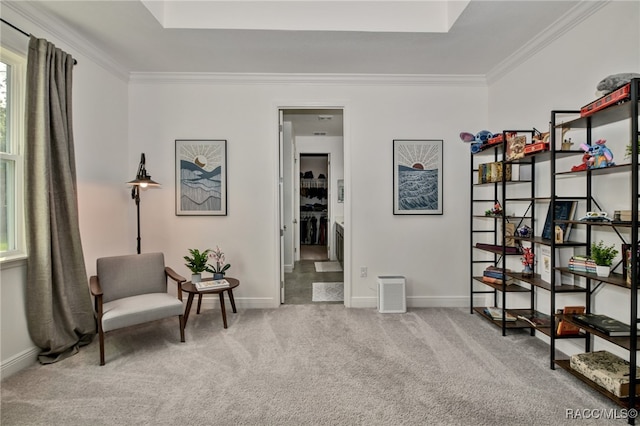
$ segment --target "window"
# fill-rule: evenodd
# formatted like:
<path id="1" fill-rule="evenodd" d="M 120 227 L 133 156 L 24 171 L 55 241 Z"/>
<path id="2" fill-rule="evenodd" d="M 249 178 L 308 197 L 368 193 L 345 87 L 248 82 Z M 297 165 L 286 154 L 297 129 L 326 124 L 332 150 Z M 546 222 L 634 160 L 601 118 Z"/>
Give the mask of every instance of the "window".
<path id="1" fill-rule="evenodd" d="M 24 113 L 26 59 L 22 56 L 14 53 L 4 47 L 0 52 L 0 260 L 9 259 L 26 255 L 24 239 L 23 193 L 23 167 Z"/>

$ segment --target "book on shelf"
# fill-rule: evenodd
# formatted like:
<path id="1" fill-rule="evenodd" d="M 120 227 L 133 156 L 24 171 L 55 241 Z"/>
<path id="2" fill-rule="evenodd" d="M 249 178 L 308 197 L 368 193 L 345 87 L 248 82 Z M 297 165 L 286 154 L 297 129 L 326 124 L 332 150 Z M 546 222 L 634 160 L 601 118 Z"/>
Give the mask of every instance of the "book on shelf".
<path id="1" fill-rule="evenodd" d="M 550 327 L 552 321 L 551 316 L 537 311 L 531 311 L 533 312 L 518 315 L 517 318 L 527 322 L 534 327 Z"/>
<path id="2" fill-rule="evenodd" d="M 506 150 L 506 154 L 505 156 L 507 161 L 510 161 L 518 159 L 523 158 L 525 154 L 525 149 L 527 138 L 525 135 L 512 135 L 507 137 Z"/>
<path id="3" fill-rule="evenodd" d="M 229 287 L 229 283 L 226 279 L 223 279 L 219 280 L 215 280 L 203 281 L 198 283 L 194 283 L 198 291 L 217 289 Z"/>
<path id="4" fill-rule="evenodd" d="M 483 272 L 483 276 L 491 277 L 496 278 L 502 279 L 506 273 L 504 272 L 508 273 L 512 271 L 508 268 L 502 269 L 504 268 L 493 266 L 488 266 Z"/>
<path id="5" fill-rule="evenodd" d="M 613 220 L 615 221 L 630 222 L 632 219 L 632 211 L 630 210 L 615 210 Z"/>
<path id="6" fill-rule="evenodd" d="M 625 360 L 605 350 L 576 354 L 570 356 L 570 367 L 579 373 L 620 398 L 624 398 L 629 396 L 629 363 Z M 636 377 L 640 379 L 640 368 L 636 372 Z M 637 394 L 640 389 L 635 389 Z"/>
<path id="7" fill-rule="evenodd" d="M 504 278 L 496 278 L 489 276 L 484 276 L 482 277 L 482 281 L 486 283 L 496 284 L 501 285 L 503 284 L 503 279 Z M 505 285 L 511 285 L 515 283 L 515 281 L 511 278 L 507 277 L 504 281 Z"/>
<path id="8" fill-rule="evenodd" d="M 575 335 L 580 334 L 580 327 L 574 325 L 564 320 L 560 320 L 557 329 L 556 333 L 558 336 Z M 558 310 L 559 314 L 569 315 L 574 314 L 583 314 L 585 311 L 585 306 L 565 306 L 564 309 Z"/>
<path id="9" fill-rule="evenodd" d="M 512 164 L 504 164 L 504 166 L 502 162 L 491 162 L 489 163 L 483 163 L 478 165 L 478 183 L 481 184 L 488 183 L 501 182 L 503 177 L 503 171 L 505 174 L 505 181 L 512 181 Z"/>
<path id="10" fill-rule="evenodd" d="M 577 201 L 571 201 L 557 200 L 555 203 L 555 209 L 554 220 L 572 220 L 574 219 Z M 551 208 L 551 203 L 550 203 L 542 233 L 542 239 L 550 239 L 554 238 L 553 224 Z M 562 229 L 564 241 L 568 240 L 571 228 L 571 224 L 567 223 L 560 223 L 556 225 Z"/>
<path id="11" fill-rule="evenodd" d="M 624 337 L 632 335 L 630 326 L 622 322 L 602 314 L 596 314 L 590 313 L 588 314 L 576 314 L 572 315 L 573 320 L 578 323 L 582 324 L 598 331 L 611 337 Z"/>
<path id="12" fill-rule="evenodd" d="M 498 320 L 501 321 L 502 319 L 503 311 L 501 308 L 493 307 L 485 307 L 484 312 L 494 320 Z M 505 312 L 505 321 L 512 322 L 516 321 L 517 318 L 513 315 L 508 312 Z"/>
<path id="13" fill-rule="evenodd" d="M 631 268 L 632 255 L 631 246 L 633 245 L 629 244 L 623 243 L 621 249 L 621 253 L 623 257 L 623 278 L 625 281 L 627 286 L 631 287 L 632 284 L 631 273 L 630 274 Z M 640 263 L 640 245 L 637 250 L 637 258 Z"/>

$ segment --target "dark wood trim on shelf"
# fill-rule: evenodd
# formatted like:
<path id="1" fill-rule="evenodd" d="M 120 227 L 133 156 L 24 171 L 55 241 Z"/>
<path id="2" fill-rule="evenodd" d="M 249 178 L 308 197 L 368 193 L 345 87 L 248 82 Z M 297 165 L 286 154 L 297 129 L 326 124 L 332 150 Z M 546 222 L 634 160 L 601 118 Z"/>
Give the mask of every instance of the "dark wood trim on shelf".
<path id="1" fill-rule="evenodd" d="M 582 272 L 570 270 L 568 267 L 557 267 L 554 269 L 564 273 L 569 273 L 578 276 L 584 277 L 593 280 L 629 289 L 630 288 L 627 284 L 622 274 L 616 273 L 612 273 L 607 277 L 601 277 L 594 273 Z"/>
<path id="2" fill-rule="evenodd" d="M 509 292 L 529 292 L 530 289 L 520 286 L 516 284 L 512 284 L 504 286 L 504 291 Z M 483 281 L 482 276 L 474 276 L 473 279 L 485 285 L 493 288 L 499 291 L 503 291 L 503 285 L 501 284 L 492 283 Z"/>
<path id="3" fill-rule="evenodd" d="M 617 337 L 609 336 L 597 330 L 580 323 L 573 320 L 570 315 L 555 315 L 559 318 L 580 328 L 584 330 L 588 333 L 599 337 L 613 344 L 626 349 L 629 350 L 631 349 L 631 339 L 629 336 L 621 337 Z M 636 337 L 636 342 L 640 343 L 640 336 Z"/>
<path id="4" fill-rule="evenodd" d="M 507 275 L 513 278 L 527 283 L 537 287 L 542 288 L 546 290 L 551 291 L 551 284 L 547 282 L 542 280 L 540 274 L 534 274 L 533 277 L 525 277 L 522 273 L 508 272 Z M 588 291 L 586 288 L 573 285 L 564 284 L 560 285 L 555 285 L 555 292 L 560 293 L 567 293 L 574 292 L 579 293 Z"/>
<path id="5" fill-rule="evenodd" d="M 560 360 L 556 359 L 554 363 L 590 387 L 613 401 L 620 406 L 627 408 L 629 408 L 629 398 L 621 398 L 610 392 L 603 387 L 581 374 L 577 371 L 571 368 L 570 364 L 570 360 L 566 359 Z M 640 404 L 636 401 L 636 409 L 640 409 Z"/>

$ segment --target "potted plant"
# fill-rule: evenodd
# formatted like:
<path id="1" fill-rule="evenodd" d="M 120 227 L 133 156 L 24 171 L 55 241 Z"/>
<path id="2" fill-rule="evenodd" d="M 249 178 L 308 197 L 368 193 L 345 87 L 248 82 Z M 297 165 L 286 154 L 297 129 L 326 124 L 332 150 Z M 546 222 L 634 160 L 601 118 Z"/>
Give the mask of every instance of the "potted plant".
<path id="1" fill-rule="evenodd" d="M 214 273 L 214 280 L 218 280 L 223 278 L 226 271 L 230 268 L 230 264 L 225 264 L 225 255 L 217 245 L 216 249 L 210 251 L 209 256 L 215 263 L 215 265 L 210 265 L 213 269 L 210 271 Z"/>
<path id="2" fill-rule="evenodd" d="M 610 270 L 611 265 L 613 260 L 618 253 L 618 250 L 615 249 L 614 245 L 609 246 L 605 246 L 602 240 L 595 244 L 595 243 L 591 245 L 591 257 L 596 264 L 596 271 L 597 275 L 605 277 L 609 276 Z"/>
<path id="3" fill-rule="evenodd" d="M 209 254 L 211 251 L 211 249 L 207 249 L 201 252 L 197 249 L 187 249 L 192 256 L 184 256 L 184 260 L 188 263 L 184 264 L 191 270 L 192 274 L 192 283 L 200 282 L 202 272 L 214 272 L 207 263 Z"/>

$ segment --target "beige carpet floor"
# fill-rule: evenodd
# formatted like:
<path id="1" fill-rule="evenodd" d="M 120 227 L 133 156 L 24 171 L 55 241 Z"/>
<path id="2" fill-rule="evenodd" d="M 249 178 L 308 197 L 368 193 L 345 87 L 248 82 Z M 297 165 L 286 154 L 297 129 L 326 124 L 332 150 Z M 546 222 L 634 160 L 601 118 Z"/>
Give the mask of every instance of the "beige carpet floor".
<path id="1" fill-rule="evenodd" d="M 107 334 L 106 366 L 100 367 L 96 340 L 78 354 L 53 365 L 34 365 L 2 381 L 0 422 L 3 426 L 24 425 L 388 425 L 565 425 L 625 424 L 624 420 L 567 419 L 569 409 L 616 409 L 611 402 L 585 386 L 564 371 L 548 369 L 548 345 L 525 333 L 502 336 L 497 328 L 464 309 L 414 309 L 405 314 L 381 314 L 373 309 L 349 309 L 333 304 L 285 305 L 277 309 L 241 310 L 236 314 L 229 313 L 229 329 L 223 329 L 219 312 L 211 309 L 190 317 L 186 332 L 186 343 L 180 343 L 176 321 L 171 319 Z"/>

